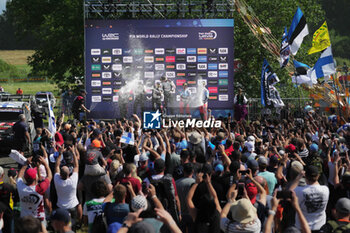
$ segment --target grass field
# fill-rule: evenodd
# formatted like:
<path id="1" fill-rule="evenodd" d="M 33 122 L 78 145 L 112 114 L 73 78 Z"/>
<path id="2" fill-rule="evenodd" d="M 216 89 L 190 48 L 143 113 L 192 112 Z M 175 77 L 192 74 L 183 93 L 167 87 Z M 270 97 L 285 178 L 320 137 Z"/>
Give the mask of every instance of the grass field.
<path id="1" fill-rule="evenodd" d="M 34 51 L 32 50 L 0 50 L 0 59 L 4 60 L 6 63 L 17 66 L 22 69 L 25 68 L 27 68 L 27 58 L 32 55 L 33 55 Z"/>
<path id="2" fill-rule="evenodd" d="M 56 97 L 58 96 L 58 92 L 59 90 L 55 84 L 52 84 L 48 82 L 15 82 L 11 83 L 1 83 L 1 84 L 6 92 L 8 92 L 12 94 L 15 94 L 17 89 L 20 88 L 22 89 L 24 94 L 34 94 L 40 91 L 46 91 L 53 92 Z"/>

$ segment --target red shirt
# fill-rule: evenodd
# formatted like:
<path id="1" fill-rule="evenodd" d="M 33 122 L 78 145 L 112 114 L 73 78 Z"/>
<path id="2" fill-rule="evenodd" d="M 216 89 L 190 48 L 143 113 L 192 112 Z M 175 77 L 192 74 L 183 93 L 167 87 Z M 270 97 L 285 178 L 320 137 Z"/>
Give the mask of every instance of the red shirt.
<path id="1" fill-rule="evenodd" d="M 141 189 L 141 183 L 139 179 L 132 177 L 125 177 L 123 178 L 117 181 L 121 182 L 119 183 L 125 185 L 129 182 L 128 181 L 131 183 L 134 193 L 137 195 Z M 126 201 L 128 203 L 130 203 L 131 199 L 131 197 L 129 193 L 130 192 L 127 192 Z"/>

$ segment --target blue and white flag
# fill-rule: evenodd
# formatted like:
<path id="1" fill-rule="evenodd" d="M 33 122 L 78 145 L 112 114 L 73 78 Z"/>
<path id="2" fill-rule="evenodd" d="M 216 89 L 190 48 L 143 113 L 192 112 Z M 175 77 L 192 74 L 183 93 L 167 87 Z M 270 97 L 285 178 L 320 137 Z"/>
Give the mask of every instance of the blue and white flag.
<path id="1" fill-rule="evenodd" d="M 54 137 L 54 136 L 56 132 L 56 121 L 55 117 L 51 104 L 48 94 L 47 96 L 48 108 L 49 112 L 48 129 L 51 133 L 53 137 Z"/>
<path id="2" fill-rule="evenodd" d="M 284 33 L 282 39 L 280 53 L 280 67 L 282 68 L 286 66 L 288 64 L 290 55 L 290 45 L 289 45 L 287 36 L 288 36 L 287 28 L 285 27 Z"/>
<path id="3" fill-rule="evenodd" d="M 317 61 L 313 68 L 308 71 L 308 76 L 312 79 L 319 79 L 330 75 L 336 73 L 336 66 L 332 53 L 331 46 L 330 46 L 322 53 L 320 57 Z"/>
<path id="4" fill-rule="evenodd" d="M 303 38 L 309 34 L 308 27 L 306 21 L 306 19 L 302 12 L 299 6 L 293 18 L 288 34 L 288 42 L 290 46 L 290 49 L 293 55 L 296 55 L 298 50 L 303 42 Z"/>
<path id="5" fill-rule="evenodd" d="M 272 70 L 272 69 L 266 59 L 264 59 L 261 76 L 261 104 L 265 107 L 282 107 L 285 105 L 280 97 L 278 90 L 273 86 L 279 82 L 279 78 L 277 76 Z"/>
<path id="6" fill-rule="evenodd" d="M 120 140 L 121 143 L 129 144 L 130 145 L 134 145 L 135 141 L 134 142 L 134 137 L 133 133 L 128 132 L 124 132 L 122 135 L 121 139 Z"/>
<path id="7" fill-rule="evenodd" d="M 294 60 L 293 63 L 296 70 L 296 71 L 292 77 L 292 83 L 294 83 L 298 85 L 302 84 L 306 84 L 310 86 L 314 85 L 312 84 L 317 84 L 317 80 L 318 79 L 314 78 L 313 79 L 307 75 L 307 73 L 310 68 L 309 66 L 303 63 Z"/>

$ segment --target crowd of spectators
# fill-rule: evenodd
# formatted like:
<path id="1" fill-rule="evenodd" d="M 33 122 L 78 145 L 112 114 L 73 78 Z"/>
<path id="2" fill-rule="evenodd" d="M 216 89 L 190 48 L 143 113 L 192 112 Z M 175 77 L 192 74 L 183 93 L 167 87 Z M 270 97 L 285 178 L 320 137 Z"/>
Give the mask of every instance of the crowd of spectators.
<path id="1" fill-rule="evenodd" d="M 227 233 L 250 232 L 254 233 L 289 232 L 350 232 L 350 163 L 348 153 L 350 146 L 350 126 L 342 119 L 331 118 L 309 111 L 303 117 L 278 120 L 234 121 L 231 117 L 218 119 L 222 121 L 222 128 L 170 128 L 158 130 L 142 129 L 142 121 L 134 114 L 133 118 L 106 122 L 101 121 L 63 122 L 63 117 L 57 120 L 57 133 L 51 134 L 48 130 L 38 128 L 33 143 L 33 155 L 25 157 L 19 146 L 8 155 L 19 163 L 19 171 L 12 169 L 8 171 L 9 182 L 4 182 L 4 169 L 0 167 L 0 232 L 44 232 L 53 230 L 57 232 L 74 232 L 86 225 L 89 232 L 142 232 Z M 28 140 L 23 126 L 23 134 L 19 143 Z M 17 219 L 16 210 L 21 214 Z"/>

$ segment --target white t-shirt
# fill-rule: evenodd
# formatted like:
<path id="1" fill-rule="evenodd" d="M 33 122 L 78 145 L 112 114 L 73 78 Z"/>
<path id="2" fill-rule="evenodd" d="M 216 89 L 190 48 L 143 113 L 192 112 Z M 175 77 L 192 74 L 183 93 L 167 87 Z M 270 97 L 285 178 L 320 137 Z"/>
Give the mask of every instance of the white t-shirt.
<path id="1" fill-rule="evenodd" d="M 233 222 L 231 221 L 227 218 L 222 218 L 220 222 L 220 229 L 226 233 L 260 233 L 261 229 L 261 223 L 259 219 L 257 218 L 251 222 L 246 224 L 241 224 L 237 222 Z"/>
<path id="2" fill-rule="evenodd" d="M 41 221 L 45 220 L 45 212 L 44 208 L 43 195 L 38 193 L 36 190 L 37 185 L 33 186 L 27 186 L 24 182 L 22 178 L 18 178 L 17 181 L 17 187 L 19 195 L 20 200 L 21 212 L 21 217 L 30 216 L 32 216 L 41 220 Z"/>
<path id="3" fill-rule="evenodd" d="M 77 172 L 73 172 L 73 173 L 70 177 L 65 180 L 61 178 L 59 173 L 54 174 L 54 181 L 57 193 L 58 200 L 57 202 L 57 206 L 61 208 L 68 209 L 70 209 L 76 207 L 79 203 L 79 202 L 77 198 L 77 193 L 76 193 L 78 181 L 78 174 Z"/>
<path id="4" fill-rule="evenodd" d="M 309 225 L 311 230 L 319 230 L 326 222 L 326 215 L 325 210 L 328 202 L 329 196 L 329 190 L 327 186 L 316 184 L 318 185 L 313 185 L 299 186 L 294 190 L 298 198 L 300 207 Z M 296 227 L 301 228 L 300 221 L 296 215 Z"/>

